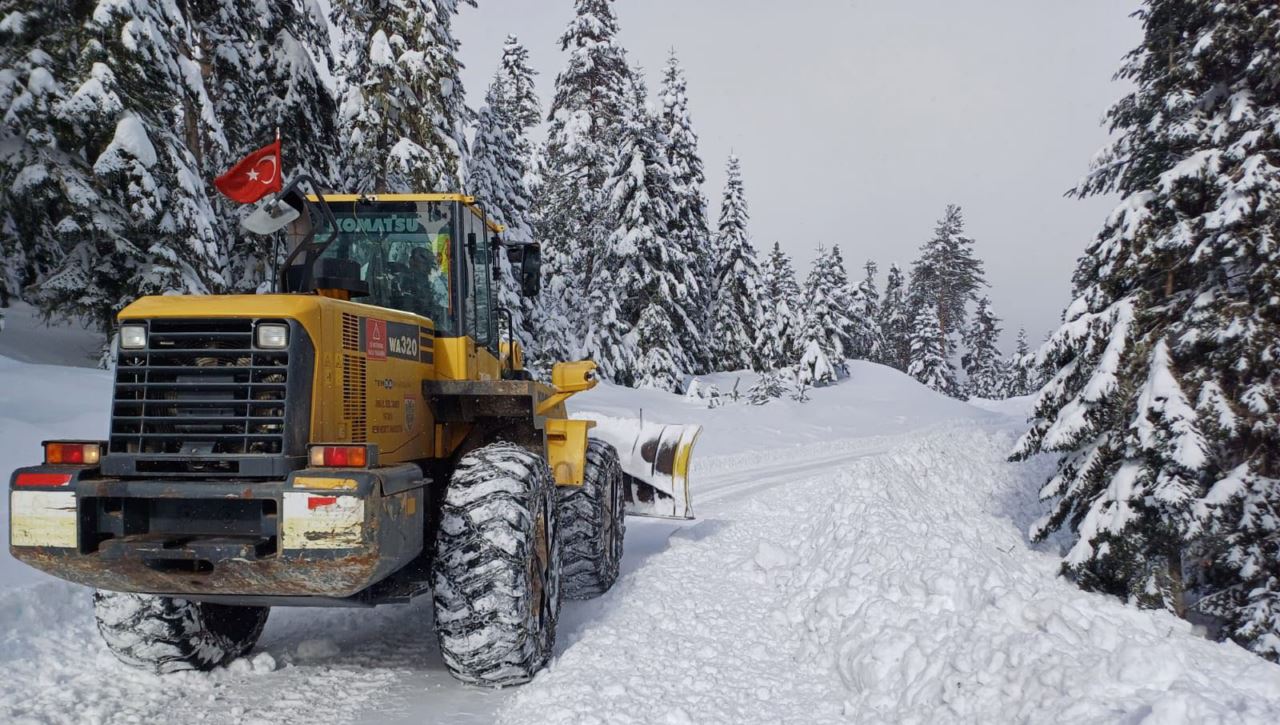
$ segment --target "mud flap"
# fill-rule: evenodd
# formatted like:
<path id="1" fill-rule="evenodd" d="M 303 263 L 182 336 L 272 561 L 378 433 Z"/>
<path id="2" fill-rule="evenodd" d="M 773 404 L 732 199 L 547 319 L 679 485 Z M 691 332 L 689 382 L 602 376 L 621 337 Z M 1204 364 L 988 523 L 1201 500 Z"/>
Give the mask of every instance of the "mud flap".
<path id="1" fill-rule="evenodd" d="M 626 485 L 627 515 L 680 519 L 694 519 L 689 483 L 689 468 L 693 446 L 702 429 L 699 424 L 670 425 L 631 419 L 608 418 L 587 414 L 597 424 L 590 435 L 614 446 L 618 451 Z"/>

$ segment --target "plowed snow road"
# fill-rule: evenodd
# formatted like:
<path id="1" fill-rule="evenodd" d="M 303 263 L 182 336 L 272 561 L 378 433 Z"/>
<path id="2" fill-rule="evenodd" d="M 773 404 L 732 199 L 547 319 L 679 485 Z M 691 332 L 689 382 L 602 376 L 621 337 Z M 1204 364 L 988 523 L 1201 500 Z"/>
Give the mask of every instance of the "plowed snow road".
<path id="1" fill-rule="evenodd" d="M 0 607 L 11 626 L 0 643 L 0 721 L 67 722 L 196 722 L 219 723 L 344 722 L 487 723 L 512 692 L 467 687 L 453 680 L 444 669 L 431 629 L 431 605 L 426 597 L 404 606 L 384 606 L 373 610 L 281 608 L 273 611 L 260 645 L 251 656 L 215 673 L 154 676 L 119 665 L 99 642 L 86 589 L 50 580 L 33 588 L 0 593 Z M 725 504 L 746 500 L 756 492 L 833 470 L 885 448 L 893 438 L 874 438 L 703 459 L 694 468 L 696 523 L 629 518 L 623 578 L 642 568 L 650 557 L 666 549 L 670 535 L 682 529 L 713 531 Z M 565 602 L 557 650 L 563 652 L 609 610 L 612 597 L 603 602 Z"/>

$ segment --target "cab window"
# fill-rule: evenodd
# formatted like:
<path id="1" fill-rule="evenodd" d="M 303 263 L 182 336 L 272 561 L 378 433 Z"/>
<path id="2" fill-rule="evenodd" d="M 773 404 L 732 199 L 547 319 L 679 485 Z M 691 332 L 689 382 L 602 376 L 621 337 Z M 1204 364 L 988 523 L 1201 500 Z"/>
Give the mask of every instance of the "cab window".
<path id="1" fill-rule="evenodd" d="M 479 345 L 497 349 L 496 321 L 491 286 L 491 259 L 484 222 L 470 208 L 463 206 L 461 210 L 462 248 L 466 263 L 464 273 L 466 288 L 466 331 Z"/>
<path id="2" fill-rule="evenodd" d="M 417 314 L 433 320 L 437 336 L 455 336 L 458 297 L 452 272 L 458 223 L 455 204 L 447 202 L 415 202 L 366 204 L 352 203 L 331 203 L 338 224 L 339 235 L 324 251 L 321 258 L 350 260 L 359 265 L 361 279 L 368 285 L 369 294 L 358 301 Z"/>

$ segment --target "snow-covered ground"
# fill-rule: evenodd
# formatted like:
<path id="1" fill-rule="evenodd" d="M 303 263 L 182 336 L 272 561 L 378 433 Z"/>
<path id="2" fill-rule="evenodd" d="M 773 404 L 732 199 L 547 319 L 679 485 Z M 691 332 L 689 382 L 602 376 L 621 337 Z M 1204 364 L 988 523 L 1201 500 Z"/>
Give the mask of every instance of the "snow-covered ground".
<path id="1" fill-rule="evenodd" d="M 4 319 L 3 327 L 0 331 L 0 356 L 23 362 L 84 367 L 96 367 L 101 356 L 102 337 L 78 323 L 63 321 L 47 325 L 36 309 L 27 303 L 14 300 L 8 308 L 0 309 L 0 314 Z"/>
<path id="2" fill-rule="evenodd" d="M 0 554 L 0 722 L 472 722 L 541 723 L 954 722 L 1280 722 L 1280 669 L 1230 645 L 1207 642 L 1182 621 L 1084 592 L 1057 577 L 1056 551 L 1028 544 L 1024 530 L 1041 509 L 1033 497 L 1047 465 L 1004 462 L 1026 412 L 1027 400 L 973 406 L 937 396 L 893 370 L 859 363 L 848 382 L 814 391 L 807 405 L 781 400 L 759 408 L 740 403 L 711 411 L 672 395 L 603 386 L 575 400 L 575 411 L 705 425 L 692 473 L 696 523 L 630 520 L 622 581 L 598 601 L 565 603 L 556 660 L 528 686 L 495 692 L 458 685 L 446 675 L 432 636 L 429 602 L 370 610 L 276 610 L 254 655 L 212 674 L 147 675 L 118 664 L 97 640 L 86 590 L 41 576 Z M 36 459 L 42 437 L 103 435 L 110 392 L 106 373 L 25 364 L 0 357 L 0 459 L 10 468 Z M 731 389 L 734 376 L 716 376 L 721 390 Z"/>

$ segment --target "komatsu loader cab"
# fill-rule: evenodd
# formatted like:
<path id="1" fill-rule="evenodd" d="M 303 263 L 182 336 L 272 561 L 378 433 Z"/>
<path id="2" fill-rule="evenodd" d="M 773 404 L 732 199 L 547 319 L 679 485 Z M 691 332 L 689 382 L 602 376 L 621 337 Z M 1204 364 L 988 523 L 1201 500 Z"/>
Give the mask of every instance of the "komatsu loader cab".
<path id="1" fill-rule="evenodd" d="M 119 313 L 119 347 L 107 440 L 47 442 L 43 464 L 17 470 L 10 479 L 12 556 L 55 576 L 93 588 L 98 626 L 111 650 L 126 662 L 158 671 L 211 668 L 251 650 L 273 606 L 371 606 L 433 594 L 435 627 L 446 664 L 460 680 L 493 686 L 523 682 L 541 668 L 551 653 L 561 596 L 588 597 L 607 591 L 618 575 L 627 505 L 647 514 L 688 516 L 687 466 L 697 427 L 609 426 L 608 439 L 591 437 L 592 421 L 567 418 L 564 400 L 595 385 L 591 361 L 555 364 L 550 384 L 535 382 L 523 366 L 520 345 L 501 336 L 497 286 L 509 283 L 498 270 L 511 269 L 525 293 L 538 293 L 538 248 L 507 245 L 473 198 L 455 194 L 302 197 L 291 186 L 265 215 L 289 226 L 289 252 L 274 295 L 144 297 Z"/>

